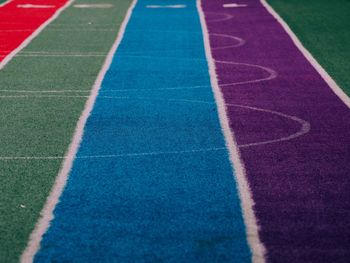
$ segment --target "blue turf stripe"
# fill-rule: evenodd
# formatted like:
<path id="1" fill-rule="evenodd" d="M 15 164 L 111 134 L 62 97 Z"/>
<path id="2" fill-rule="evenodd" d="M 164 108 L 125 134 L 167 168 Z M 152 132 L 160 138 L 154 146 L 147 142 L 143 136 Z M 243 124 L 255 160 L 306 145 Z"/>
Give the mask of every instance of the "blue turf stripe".
<path id="1" fill-rule="evenodd" d="M 121 44 L 107 73 L 92 113 L 88 120 L 83 139 L 68 182 L 60 201 L 55 210 L 55 218 L 41 245 L 41 249 L 35 258 L 35 262 L 104 262 L 249 262 L 252 258 L 247 244 L 240 206 L 232 173 L 211 90 L 199 19 L 194 0 L 167 0 L 166 4 L 186 4 L 186 9 L 145 9 L 146 4 L 165 4 L 161 0 L 140 0 L 135 8 Z M 80 158 L 92 155 L 118 155 L 118 158 Z M 196 88 L 172 89 L 167 88 L 201 86 Z M 129 153 L 142 153 L 138 155 L 121 156 Z"/>

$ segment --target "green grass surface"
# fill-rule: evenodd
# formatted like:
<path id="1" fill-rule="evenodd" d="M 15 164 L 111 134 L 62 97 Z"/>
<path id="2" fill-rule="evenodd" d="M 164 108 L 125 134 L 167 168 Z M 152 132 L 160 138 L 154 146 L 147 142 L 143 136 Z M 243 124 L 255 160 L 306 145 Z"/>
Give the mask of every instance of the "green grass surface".
<path id="1" fill-rule="evenodd" d="M 63 12 L 61 16 L 50 25 L 24 50 L 0 72 L 0 156 L 64 156 L 71 140 L 78 119 L 88 98 L 48 97 L 46 95 L 59 96 L 88 95 L 91 88 L 101 68 L 107 53 L 112 46 L 131 0 L 105 0 L 104 3 L 110 3 L 115 6 L 110 9 L 77 9 L 72 6 Z M 60 168 L 62 160 L 0 160 L 0 262 L 16 262 L 26 245 L 29 236 L 32 231 Z M 41 56 L 30 52 L 47 52 L 51 54 L 100 52 L 104 56 L 96 57 Z M 71 90 L 85 90 L 85 92 L 61 93 L 44 93 L 14 92 L 15 90 L 34 91 L 54 90 L 58 91 Z M 75 1 L 75 3 L 96 3 L 94 0 Z M 5 96 L 24 96 L 28 97 L 2 97 Z"/>
<path id="2" fill-rule="evenodd" d="M 344 0 L 330 1 L 328 0 L 267 0 L 272 6 L 282 17 L 288 24 L 304 45 L 335 80 L 346 93 L 350 95 L 350 28 L 350 0 Z"/>

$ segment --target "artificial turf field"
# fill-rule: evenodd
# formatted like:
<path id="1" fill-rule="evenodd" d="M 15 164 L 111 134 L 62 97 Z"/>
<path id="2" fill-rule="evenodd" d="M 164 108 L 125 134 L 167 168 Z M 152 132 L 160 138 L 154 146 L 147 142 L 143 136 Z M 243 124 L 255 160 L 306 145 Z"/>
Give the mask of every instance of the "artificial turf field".
<path id="1" fill-rule="evenodd" d="M 24 261 L 51 262 L 119 261 L 123 262 L 265 262 L 345 262 L 349 256 L 349 184 L 346 179 L 349 172 L 349 109 L 334 93 L 296 47 L 277 22 L 258 1 L 237 1 L 241 7 L 223 8 L 222 1 L 204 1 L 196 7 L 196 1 L 138 1 L 132 10 L 132 1 L 104 1 L 104 7 L 78 7 L 97 3 L 85 0 L 72 3 L 31 42 L 0 70 L 1 128 L 0 159 L 0 262 L 16 262 L 27 245 Z M 348 23 L 346 18 L 347 3 L 338 2 L 327 9 L 322 1 L 299 4 L 283 1 L 271 1 L 305 45 L 344 90 L 348 92 L 347 60 L 349 35 L 341 31 Z M 35 236 L 27 247 L 28 240 L 62 165 L 67 163 L 78 120 L 87 104 L 92 87 L 100 92 L 84 127 L 84 132 L 66 187 L 54 212 L 55 217 L 43 238 Z M 6 39 L 17 30 L 28 30 L 30 22 L 10 21 L 16 27 L 1 33 L 0 39 Z M 109 69 L 99 82 L 95 81 L 114 42 L 117 52 L 110 52 Z M 119 44 L 115 40 L 124 20 L 126 27 Z M 9 24 L 2 20 L 0 8 L 0 27 Z M 216 69 L 217 79 L 208 74 Z M 5 41 L 0 51 L 7 52 Z M 41 240 L 41 249 L 34 247 Z M 332 15 L 340 20 L 326 19 Z"/>

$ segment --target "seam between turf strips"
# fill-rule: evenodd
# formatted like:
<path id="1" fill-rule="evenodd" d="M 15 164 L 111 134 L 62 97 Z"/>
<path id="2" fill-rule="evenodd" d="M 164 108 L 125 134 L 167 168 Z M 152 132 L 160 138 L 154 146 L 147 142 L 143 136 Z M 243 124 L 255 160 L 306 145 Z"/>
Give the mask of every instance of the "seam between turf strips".
<path id="1" fill-rule="evenodd" d="M 4 58 L 0 63 L 0 70 L 2 70 L 20 51 L 29 45 L 31 41 L 35 38 L 51 23 L 57 18 L 58 18 L 61 13 L 72 4 L 75 0 L 69 0 L 67 3 L 60 8 L 47 20 L 40 26 L 28 37 L 15 49 Z M 10 2 L 11 0 L 8 2 L 3 3 L 6 4 Z"/>
<path id="2" fill-rule="evenodd" d="M 236 142 L 234 133 L 229 124 L 224 98 L 219 86 L 216 71 L 215 62 L 212 55 L 211 50 L 208 30 L 201 5 L 201 0 L 197 0 L 197 8 L 200 18 L 203 33 L 203 37 L 206 55 L 208 63 L 210 79 L 213 92 L 218 109 L 218 113 L 221 125 L 229 153 L 231 163 L 236 172 L 235 175 L 237 183 L 246 230 L 247 239 L 252 253 L 252 262 L 257 263 L 265 262 L 264 256 L 265 254 L 265 248 L 259 237 L 257 221 L 253 208 L 254 207 L 254 203 L 249 185 L 245 173 L 245 169 L 240 157 L 240 153 Z"/>
<path id="3" fill-rule="evenodd" d="M 343 102 L 346 105 L 350 108 L 350 99 L 346 93 L 339 87 L 335 81 L 327 72 L 318 62 L 313 56 L 305 47 L 289 26 L 278 13 L 274 10 L 272 6 L 267 3 L 266 0 L 260 0 L 262 4 L 267 10 L 278 22 L 282 26 L 285 31 L 290 37 L 295 45 L 309 62 L 316 70 L 328 85 L 333 91 Z"/>
<path id="4" fill-rule="evenodd" d="M 41 213 L 41 216 L 30 237 L 28 244 L 21 257 L 20 261 L 23 263 L 33 262 L 34 257 L 40 246 L 43 235 L 48 229 L 50 222 L 53 218 L 53 212 L 55 207 L 59 200 L 59 198 L 63 191 L 69 175 L 72 165 L 80 144 L 83 135 L 86 122 L 92 110 L 103 79 L 112 62 L 113 57 L 123 37 L 127 25 L 130 19 L 132 11 L 138 0 L 134 0 L 128 10 L 118 33 L 117 39 L 110 50 L 102 68 L 95 82 L 92 90 L 83 112 L 79 119 L 67 154 L 57 177 L 43 209 Z"/>

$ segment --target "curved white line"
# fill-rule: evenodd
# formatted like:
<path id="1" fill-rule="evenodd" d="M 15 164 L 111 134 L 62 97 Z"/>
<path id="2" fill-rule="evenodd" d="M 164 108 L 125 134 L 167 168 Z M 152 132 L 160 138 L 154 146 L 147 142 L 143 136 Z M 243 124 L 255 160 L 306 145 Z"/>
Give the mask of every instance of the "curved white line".
<path id="1" fill-rule="evenodd" d="M 245 148 L 247 147 L 263 145 L 275 143 L 292 140 L 305 134 L 311 131 L 311 127 L 310 123 L 300 118 L 295 116 L 289 115 L 276 111 L 265 109 L 254 107 L 236 104 L 226 104 L 226 106 L 231 107 L 236 107 L 256 111 L 267 113 L 279 116 L 296 122 L 300 124 L 301 126 L 300 130 L 297 132 L 288 136 L 283 137 L 276 139 L 268 140 L 259 142 L 237 145 L 241 148 Z"/>
<path id="2" fill-rule="evenodd" d="M 216 18 L 212 19 L 207 19 L 207 22 L 213 23 L 214 22 L 220 22 L 232 19 L 233 17 L 233 15 L 227 13 L 217 12 L 206 12 L 206 14 L 216 15 L 220 15 L 223 17 L 219 18 L 215 19 Z"/>
<path id="3" fill-rule="evenodd" d="M 234 65 L 239 65 L 249 67 L 257 68 L 267 72 L 269 74 L 267 77 L 251 80 L 237 82 L 227 83 L 222 83 L 224 84 L 219 83 L 219 86 L 222 87 L 237 85 L 252 83 L 255 83 L 264 81 L 271 80 L 277 77 L 278 75 L 276 71 L 267 67 L 262 66 L 253 64 L 236 62 L 227 61 L 215 60 L 216 63 Z"/>
<path id="4" fill-rule="evenodd" d="M 226 38 L 235 40 L 236 43 L 235 44 L 231 44 L 217 47 L 212 47 L 212 50 L 219 50 L 231 48 L 238 47 L 243 45 L 247 42 L 241 38 L 234 36 L 225 34 L 221 34 L 211 33 L 210 36 Z"/>

